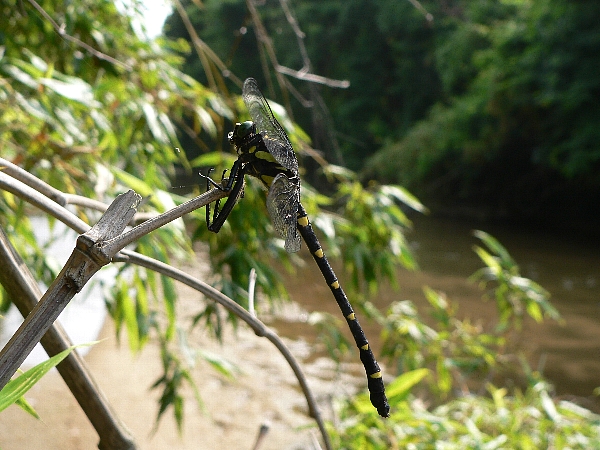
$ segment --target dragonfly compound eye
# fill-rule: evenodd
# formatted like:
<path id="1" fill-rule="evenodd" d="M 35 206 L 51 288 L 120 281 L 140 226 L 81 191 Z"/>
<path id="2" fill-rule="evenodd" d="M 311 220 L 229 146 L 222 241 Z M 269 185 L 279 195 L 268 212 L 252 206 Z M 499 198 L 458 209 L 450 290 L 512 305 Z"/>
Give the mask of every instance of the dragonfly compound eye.
<path id="1" fill-rule="evenodd" d="M 244 138 L 251 134 L 251 133 L 255 133 L 255 126 L 254 122 L 250 121 L 246 121 L 238 125 L 237 128 L 236 136 L 240 138 Z"/>

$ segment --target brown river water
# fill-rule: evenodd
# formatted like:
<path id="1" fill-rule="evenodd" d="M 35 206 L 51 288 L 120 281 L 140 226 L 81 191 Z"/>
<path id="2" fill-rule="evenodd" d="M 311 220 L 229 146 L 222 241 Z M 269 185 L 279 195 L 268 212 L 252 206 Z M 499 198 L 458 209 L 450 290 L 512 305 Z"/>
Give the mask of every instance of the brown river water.
<path id="1" fill-rule="evenodd" d="M 466 317 L 490 329 L 496 317 L 496 306 L 492 300 L 482 301 L 482 290 L 466 279 L 483 265 L 471 248 L 481 242 L 472 235 L 472 229 L 481 229 L 493 235 L 506 247 L 521 269 L 521 275 L 533 279 L 551 293 L 551 301 L 565 320 L 563 325 L 549 319 L 540 325 L 529 319 L 524 322 L 520 343 L 531 367 L 540 370 L 555 387 L 557 395 L 575 397 L 585 406 L 599 411 L 600 402 L 593 395 L 593 390 L 600 385 L 600 244 L 568 232 L 544 232 L 426 217 L 415 217 L 412 231 L 406 234 L 419 265 L 419 272 L 400 270 L 397 275 L 398 291 L 383 285 L 377 297 L 371 300 L 382 310 L 391 302 L 397 300 L 411 300 L 418 306 L 421 317 L 427 317 L 427 304 L 421 288 L 426 285 L 435 290 L 445 292 L 450 300 L 458 303 L 460 317 Z M 309 312 L 323 310 L 339 316 L 339 311 L 316 266 L 305 253 L 306 265 L 293 276 L 286 276 L 285 283 L 293 299 Z M 315 340 L 316 330 L 307 324 L 277 321 L 274 325 L 280 333 L 288 337 L 302 337 L 311 342 Z M 363 320 L 362 324 L 377 354 L 379 329 L 377 324 Z M 336 261 L 331 262 L 342 282 L 344 278 Z"/>

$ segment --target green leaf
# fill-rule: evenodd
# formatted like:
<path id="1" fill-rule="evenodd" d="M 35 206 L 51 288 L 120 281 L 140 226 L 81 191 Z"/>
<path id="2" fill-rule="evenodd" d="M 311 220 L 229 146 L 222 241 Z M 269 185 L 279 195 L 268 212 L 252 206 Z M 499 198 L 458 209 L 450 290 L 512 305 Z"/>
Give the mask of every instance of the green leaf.
<path id="1" fill-rule="evenodd" d="M 217 136 L 217 127 L 209 112 L 204 108 L 197 106 L 195 109 L 196 114 L 201 125 L 207 132 L 213 138 Z"/>
<path id="2" fill-rule="evenodd" d="M 158 118 L 158 114 L 154 107 L 150 104 L 145 101 L 142 105 L 142 109 L 146 118 L 147 124 L 154 138 L 162 144 L 166 145 L 170 144 L 168 138 L 165 132 L 159 122 Z"/>
<path id="3" fill-rule="evenodd" d="M 41 419 L 39 415 L 27 400 L 22 396 L 14 403 L 20 407 L 26 412 L 37 419 Z"/>
<path id="4" fill-rule="evenodd" d="M 540 305 L 532 301 L 528 301 L 530 302 L 527 302 L 526 309 L 528 313 L 537 323 L 541 323 L 543 321 L 543 317 Z"/>
<path id="5" fill-rule="evenodd" d="M 387 397 L 395 402 L 404 400 L 409 394 L 411 389 L 430 373 L 430 370 L 425 368 L 421 368 L 403 374 L 399 376 L 387 386 L 386 391 Z"/>
<path id="6" fill-rule="evenodd" d="M 119 294 L 121 296 L 120 301 L 121 310 L 125 324 L 127 332 L 129 345 L 132 351 L 139 351 L 141 348 L 140 338 L 138 330 L 138 325 L 135 301 L 129 294 L 128 286 L 122 284 Z"/>
<path id="7" fill-rule="evenodd" d="M 478 238 L 494 253 L 503 261 L 509 262 L 514 265 L 512 258 L 506 248 L 499 243 L 499 241 L 489 234 L 483 231 L 479 230 L 474 230 L 473 235 Z"/>
<path id="8" fill-rule="evenodd" d="M 56 355 L 30 369 L 15 379 L 9 381 L 6 385 L 0 392 L 0 411 L 2 411 L 14 403 L 18 402 L 21 397 L 51 369 L 57 365 L 67 357 L 77 346 L 72 346 Z"/>
<path id="9" fill-rule="evenodd" d="M 480 247 L 474 245 L 473 249 L 483 262 L 487 266 L 492 270 L 494 274 L 499 274 L 501 267 L 497 259 L 489 253 Z"/>
<path id="10" fill-rule="evenodd" d="M 167 339 L 171 339 L 176 331 L 176 326 L 175 307 L 177 296 L 174 283 L 172 279 L 165 276 L 161 276 L 161 281 L 163 289 L 163 294 L 165 302 L 165 307 L 167 315 L 168 323 L 166 335 Z"/>
<path id="11" fill-rule="evenodd" d="M 560 419 L 560 415 L 558 412 L 554 403 L 548 394 L 547 390 L 542 390 L 540 393 L 540 397 L 543 409 L 552 421 L 556 422 Z"/>
<path id="12" fill-rule="evenodd" d="M 67 82 L 58 80 L 57 79 L 43 78 L 39 80 L 39 83 L 49 88 L 56 93 L 68 99 L 76 101 L 90 107 L 97 108 L 102 105 L 94 99 L 94 95 L 91 87 L 89 84 L 78 78 L 72 77 L 63 77 L 68 80 Z"/>
<path id="13" fill-rule="evenodd" d="M 127 172 L 115 167 L 111 167 L 110 169 L 117 179 L 130 188 L 134 190 L 143 197 L 148 197 L 152 195 L 154 191 L 154 189 L 142 180 Z"/>
<path id="14" fill-rule="evenodd" d="M 7 64 L 3 66 L 3 70 L 14 79 L 24 84 L 32 89 L 37 89 L 39 84 L 37 80 L 28 73 L 24 72 L 24 71 L 17 67 L 12 65 Z"/>
<path id="15" fill-rule="evenodd" d="M 393 197 L 416 211 L 423 213 L 427 213 L 428 209 L 411 193 L 408 190 L 401 186 L 393 185 L 385 185 L 381 187 L 381 192 L 385 194 Z"/>
<path id="16" fill-rule="evenodd" d="M 198 350 L 198 354 L 216 370 L 223 375 L 230 379 L 233 379 L 236 372 L 239 372 L 239 368 L 235 364 L 219 355 L 214 353 L 201 350 Z"/>

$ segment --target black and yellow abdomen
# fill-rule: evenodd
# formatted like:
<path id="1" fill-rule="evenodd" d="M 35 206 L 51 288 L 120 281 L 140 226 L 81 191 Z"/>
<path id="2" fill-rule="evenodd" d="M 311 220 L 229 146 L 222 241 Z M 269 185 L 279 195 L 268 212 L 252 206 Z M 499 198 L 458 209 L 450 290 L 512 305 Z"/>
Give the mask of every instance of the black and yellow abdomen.
<path id="1" fill-rule="evenodd" d="M 371 402 L 381 416 L 388 417 L 390 408 L 385 393 L 385 389 L 380 368 L 374 356 L 364 333 L 358 321 L 350 303 L 326 257 L 308 219 L 306 212 L 300 203 L 298 210 L 298 229 L 317 265 L 331 290 L 334 297 L 347 322 L 360 353 L 360 358 L 367 376 Z"/>

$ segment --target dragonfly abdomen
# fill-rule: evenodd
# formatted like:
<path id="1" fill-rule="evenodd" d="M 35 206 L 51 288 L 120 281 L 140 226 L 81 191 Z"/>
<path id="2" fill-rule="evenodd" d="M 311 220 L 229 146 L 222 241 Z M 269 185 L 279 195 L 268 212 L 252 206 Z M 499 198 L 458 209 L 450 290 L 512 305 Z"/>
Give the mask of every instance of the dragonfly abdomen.
<path id="1" fill-rule="evenodd" d="M 303 206 L 299 203 L 298 210 L 298 229 L 333 294 L 335 299 L 347 322 L 360 353 L 360 358 L 367 376 L 371 402 L 381 416 L 388 417 L 390 408 L 385 393 L 385 389 L 380 368 L 373 354 L 370 346 L 349 301 L 328 261 L 314 232 Z"/>

